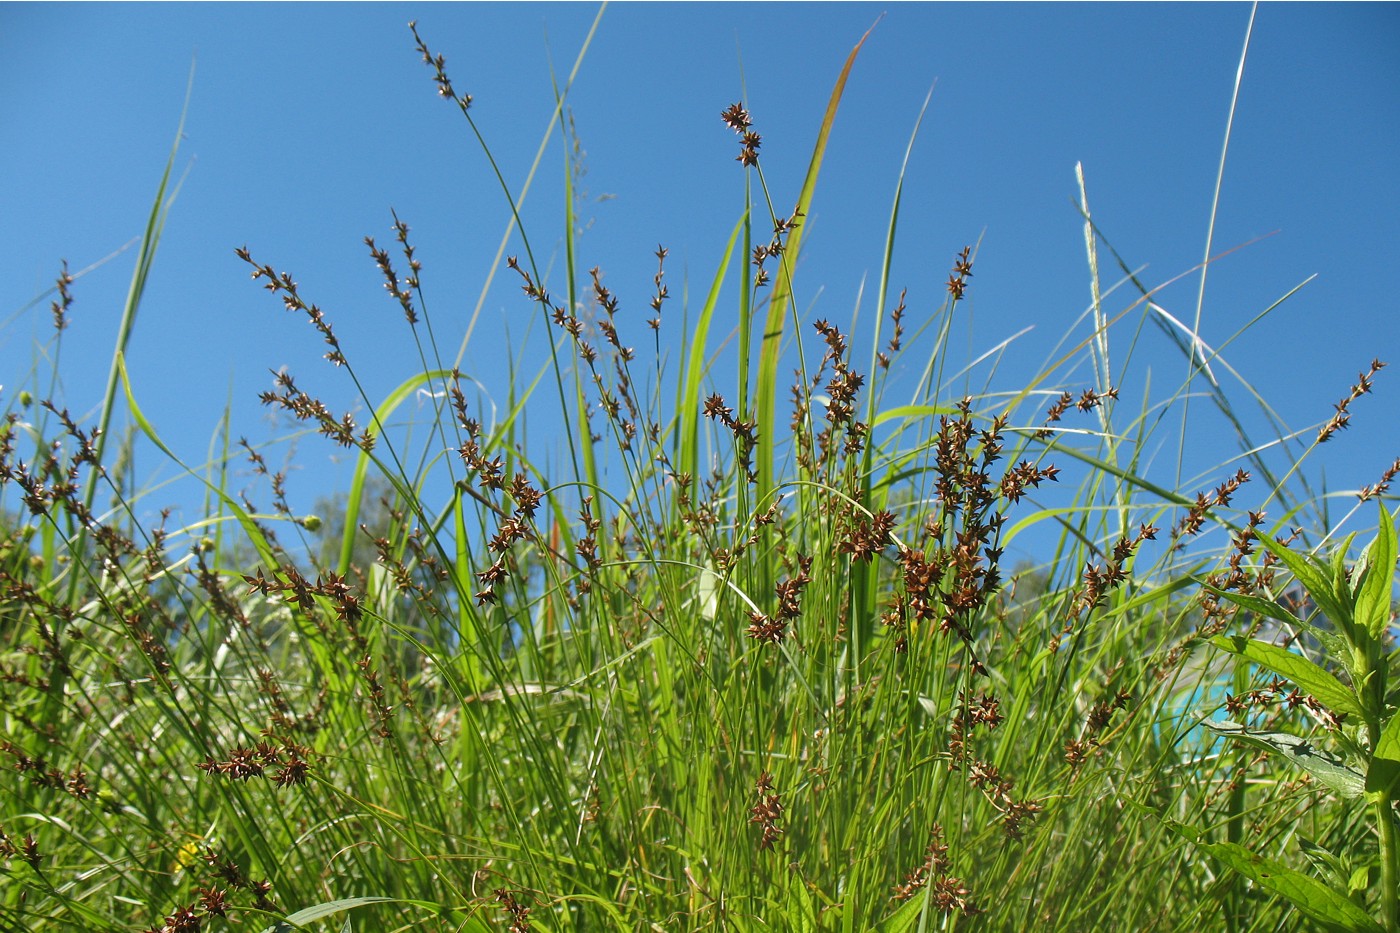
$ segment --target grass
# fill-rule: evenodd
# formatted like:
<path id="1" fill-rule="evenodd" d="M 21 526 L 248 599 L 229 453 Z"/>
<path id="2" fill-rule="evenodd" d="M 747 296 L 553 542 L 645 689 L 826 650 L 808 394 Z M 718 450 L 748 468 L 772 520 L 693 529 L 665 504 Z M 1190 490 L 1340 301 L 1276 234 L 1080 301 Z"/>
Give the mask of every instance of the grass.
<path id="1" fill-rule="evenodd" d="M 28 390 L 7 399 L 0 482 L 7 507 L 0 563 L 4 793 L 0 798 L 0 925 L 13 930 L 737 930 L 1119 929 L 1261 931 L 1303 926 L 1397 930 L 1391 790 L 1368 771 L 1366 801 L 1330 786 L 1268 735 L 1292 732 L 1388 763 L 1389 595 L 1394 563 L 1334 541 L 1304 463 L 1342 425 L 1383 364 L 1372 364 L 1312 438 L 1282 428 L 1271 446 L 1239 434 L 1244 456 L 1198 486 L 1169 489 L 1146 477 L 1146 452 L 1191 441 L 1159 436 L 1193 392 L 1244 424 L 1210 371 L 1227 365 L 1187 328 L 1173 330 L 1189 374 L 1160 406 L 1125 402 L 1135 343 L 1115 347 L 1115 336 L 1163 320 L 1148 288 L 1124 272 L 1125 305 L 1112 316 L 1087 194 L 1081 199 L 1094 295 L 1092 333 L 1010 394 L 958 395 L 949 331 L 973 279 L 974 248 L 950 257 L 944 305 L 917 323 L 888 279 L 900 198 L 894 193 L 874 344 L 858 348 L 837 325 L 799 315 L 797 260 L 824 148 L 859 43 L 841 69 L 794 211 L 780 216 L 765 183 L 755 122 L 739 103 L 724 111 L 750 183 L 723 260 L 690 320 L 691 352 L 663 362 L 660 334 L 675 318 L 660 248 L 647 327 L 622 314 L 598 271 L 582 272 L 571 238 L 555 285 L 543 271 L 501 173 L 521 253 L 498 260 L 552 336 L 546 366 L 513 379 L 500 412 L 448 362 L 434 329 L 407 226 L 395 216 L 393 245 L 366 244 L 420 351 L 421 368 L 359 420 L 332 411 L 285 372 L 261 399 L 358 458 L 352 486 L 319 517 L 296 516 L 258 448 L 231 443 L 205 478 L 209 515 L 188 529 L 141 526 L 125 446 L 103 446 L 122 402 L 134 428 L 173 459 L 131 391 L 120 344 L 95 431 Z M 1337 619 L 1292 555 L 1315 551 L 1342 570 L 1331 597 L 1365 592 L 1377 620 L 1369 673 L 1328 694 L 1320 677 L 1294 664 L 1299 683 L 1371 717 L 1350 720 L 1271 673 L 1291 663 L 1222 634 L 1280 643 L 1329 671 L 1361 671 L 1334 651 Z M 285 272 L 241 248 L 256 281 L 316 327 L 340 376 L 360 385 L 330 320 Z M 521 427 L 526 404 L 556 403 L 567 446 L 551 469 Z M 172 152 L 143 243 L 121 333 L 129 335 L 168 207 Z M 737 317 L 733 387 L 718 387 L 706 335 Z M 1042 566 L 1005 567 L 1006 540 L 1031 527 L 1053 542 Z M 469 101 L 415 31 L 434 82 L 481 141 Z M 272 507 L 263 511 L 231 488 L 230 468 L 241 457 L 265 480 Z M 1198 725 L 1222 707 L 1256 734 L 1254 745 L 1218 742 Z M 1313 901 L 1251 869 L 1246 851 L 1322 886 Z M 913 398 L 892 404 L 889 371 L 902 358 L 923 373 Z M 1063 386 L 1063 373 L 1087 356 L 1092 383 Z M 434 401 L 427 416 L 399 411 L 421 389 Z M 1361 498 L 1384 500 L 1399 460 Z M 60 322 L 73 284 L 65 269 L 53 310 Z M 1259 451 L 1292 452 L 1282 471 Z"/>

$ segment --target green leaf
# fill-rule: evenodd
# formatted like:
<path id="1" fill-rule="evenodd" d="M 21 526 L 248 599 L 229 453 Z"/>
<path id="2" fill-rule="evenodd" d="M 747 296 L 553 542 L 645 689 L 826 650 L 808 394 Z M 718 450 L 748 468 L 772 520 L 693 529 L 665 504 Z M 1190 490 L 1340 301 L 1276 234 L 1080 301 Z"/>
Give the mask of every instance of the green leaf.
<path id="1" fill-rule="evenodd" d="M 373 459 L 370 452 L 362 449 L 358 455 L 346 501 L 345 525 L 337 565 L 337 572 L 343 575 L 349 573 L 356 538 L 359 533 L 359 515 L 369 467 Z M 449 380 L 453 374 L 450 370 L 431 370 L 412 375 L 397 387 L 375 410 L 372 422 L 374 433 L 381 433 L 384 425 L 388 424 L 395 410 L 405 401 L 414 397 L 421 386 L 435 380 Z"/>
<path id="2" fill-rule="evenodd" d="M 1278 862 L 1260 855 L 1234 843 L 1196 843 L 1202 850 L 1263 888 L 1289 901 L 1301 912 L 1329 929 L 1373 933 L 1382 933 L 1383 928 L 1365 911 L 1339 892 L 1333 890 L 1309 875 L 1290 869 Z"/>
<path id="3" fill-rule="evenodd" d="M 1369 545 L 1363 557 L 1364 565 L 1357 584 L 1354 616 L 1358 625 L 1368 631 L 1373 639 L 1380 640 L 1389 624 L 1397 556 L 1397 536 L 1393 521 L 1382 503 L 1376 539 Z"/>
<path id="4" fill-rule="evenodd" d="M 763 435 L 757 466 L 759 477 L 759 497 L 765 497 L 774 487 L 774 443 L 778 438 L 775 415 L 776 399 L 785 384 L 778 374 L 782 339 L 793 300 L 792 273 L 799 257 L 814 194 L 830 134 L 848 78 L 863 44 L 873 30 L 873 25 L 852 48 L 832 90 L 793 215 L 801 214 L 798 225 L 789 233 L 785 249 L 780 255 L 781 262 L 776 272 L 760 349 L 760 362 L 755 396 L 756 418 Z"/>
<path id="5" fill-rule="evenodd" d="M 1202 831 L 1148 810 L 1169 829 L 1191 842 L 1199 849 L 1268 891 L 1289 901 L 1301 912 L 1327 929 L 1352 933 L 1383 933 L 1383 928 L 1368 914 L 1345 896 L 1312 877 L 1289 868 L 1274 860 L 1260 855 L 1234 843 L 1212 843 L 1202 841 Z"/>
<path id="6" fill-rule="evenodd" d="M 1282 755 L 1325 785 L 1346 798 L 1359 797 L 1365 791 L 1366 779 L 1361 773 L 1348 766 L 1343 759 L 1313 746 L 1309 740 L 1289 733 L 1249 731 L 1245 725 L 1229 721 L 1201 723 L 1217 734 L 1266 751 Z"/>
<path id="7" fill-rule="evenodd" d="M 1301 626 L 1320 642 L 1325 652 L 1330 655 L 1341 656 L 1347 649 L 1346 643 L 1335 633 L 1322 629 L 1296 616 L 1274 601 L 1260 597 L 1224 590 L 1201 580 L 1200 585 L 1217 597 L 1223 598 L 1252 613 L 1269 618 L 1288 626 Z"/>
<path id="8" fill-rule="evenodd" d="M 698 455 L 697 421 L 701 406 L 700 395 L 702 381 L 707 372 L 705 357 L 708 333 L 735 250 L 735 245 L 748 217 L 746 212 L 736 224 L 727 243 L 698 318 L 692 326 L 689 337 L 689 352 L 686 359 L 683 377 L 679 381 L 678 390 L 681 394 L 677 406 L 680 422 L 679 456 L 677 470 L 683 474 L 695 475 Z"/>
<path id="9" fill-rule="evenodd" d="M 1352 621 L 1348 606 L 1343 605 L 1336 597 L 1330 568 L 1315 558 L 1293 552 L 1265 533 L 1257 533 L 1257 540 L 1281 560 L 1326 616 L 1350 638 Z"/>
<path id="10" fill-rule="evenodd" d="M 1386 723 L 1374 749 L 1371 762 L 1366 775 L 1365 789 L 1368 794 L 1378 794 L 1393 795 L 1396 780 L 1400 777 L 1400 714 L 1394 714 Z"/>
<path id="11" fill-rule="evenodd" d="M 1340 542 L 1334 545 L 1332 549 L 1332 568 L 1333 594 L 1340 603 L 1349 607 L 1353 606 L 1354 599 L 1345 558 L 1351 551 L 1352 544 L 1356 536 L 1353 532 Z"/>
<path id="12" fill-rule="evenodd" d="M 928 900 L 928 892 L 926 887 L 923 892 L 903 903 L 895 912 L 880 928 L 881 933 L 905 933 L 918 925 Z"/>
<path id="13" fill-rule="evenodd" d="M 383 897 L 354 897 L 327 902 L 309 907 L 288 915 L 284 919 L 265 929 L 262 933 L 289 933 L 296 927 L 344 911 L 369 904 L 387 902 L 418 903 L 397 898 Z"/>
<path id="14" fill-rule="evenodd" d="M 1313 841 L 1300 836 L 1298 842 L 1300 850 L 1306 856 L 1313 867 L 1334 889 L 1345 883 L 1350 872 L 1348 864 L 1329 850 Z"/>
<path id="15" fill-rule="evenodd" d="M 219 497 L 239 522 L 267 566 L 272 567 L 278 564 L 274 550 L 261 529 L 248 513 L 222 489 L 186 466 L 164 442 L 144 413 L 135 396 L 131 385 L 124 354 L 119 352 L 116 358 L 116 368 L 130 415 L 140 431 L 164 454 L 179 467 L 198 479 L 213 493 Z"/>
<path id="16" fill-rule="evenodd" d="M 1373 877 L 1376 873 L 1373 865 L 1365 865 L 1357 867 L 1348 878 L 1348 895 L 1358 894 L 1367 890 L 1373 882 Z"/>
<path id="17" fill-rule="evenodd" d="M 1329 672 L 1295 652 L 1255 639 L 1224 635 L 1211 638 L 1210 642 L 1221 649 L 1240 656 L 1260 665 L 1292 682 L 1333 711 L 1364 719 L 1365 712 L 1354 692 Z"/>

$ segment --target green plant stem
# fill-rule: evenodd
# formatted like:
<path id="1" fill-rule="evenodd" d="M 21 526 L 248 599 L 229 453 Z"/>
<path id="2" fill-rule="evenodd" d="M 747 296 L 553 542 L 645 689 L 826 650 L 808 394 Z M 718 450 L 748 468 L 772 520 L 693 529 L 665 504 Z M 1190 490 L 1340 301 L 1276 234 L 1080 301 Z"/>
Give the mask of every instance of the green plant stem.
<path id="1" fill-rule="evenodd" d="M 1380 839 L 1381 877 L 1381 899 L 1382 921 L 1385 929 L 1392 931 L 1400 930 L 1400 919 L 1397 915 L 1397 909 L 1400 905 L 1397 888 L 1400 884 L 1400 875 L 1397 871 L 1397 858 L 1400 854 L 1395 826 L 1392 795 L 1388 791 L 1376 804 L 1377 811 L 1376 816 Z"/>

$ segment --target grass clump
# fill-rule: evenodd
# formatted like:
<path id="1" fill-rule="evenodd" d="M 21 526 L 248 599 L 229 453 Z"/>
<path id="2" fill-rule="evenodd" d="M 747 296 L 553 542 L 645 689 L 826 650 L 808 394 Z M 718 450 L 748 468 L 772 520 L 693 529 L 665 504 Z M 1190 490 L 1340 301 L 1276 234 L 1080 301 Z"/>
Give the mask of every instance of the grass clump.
<path id="1" fill-rule="evenodd" d="M 1400 774 L 1389 627 L 1395 559 L 1393 517 L 1382 507 L 1376 544 L 1349 570 L 1350 542 L 1332 543 L 1324 520 L 1290 534 L 1267 522 L 1261 503 L 1279 502 L 1290 525 L 1320 513 L 1287 482 L 1311 450 L 1341 428 L 1383 364 L 1375 363 L 1281 479 L 1256 445 L 1197 490 L 1163 487 L 1143 465 L 1162 414 L 1125 407 L 1133 354 L 1109 367 L 1114 322 L 1154 313 L 1147 288 L 1112 321 L 1101 306 L 1094 226 L 1085 208 L 1095 298 L 1093 334 L 1014 393 L 955 394 L 948 331 L 975 279 L 972 246 L 951 257 L 938 306 L 916 315 L 882 278 L 875 341 L 862 349 L 837 324 L 798 315 L 796 264 L 828 134 L 859 44 L 841 71 L 795 208 L 773 211 L 754 121 L 741 102 L 722 110 L 749 181 L 734 232 L 701 306 L 686 309 L 688 352 L 666 360 L 660 334 L 673 324 L 664 248 L 658 248 L 645 327 L 633 327 L 599 267 L 580 275 L 571 233 L 552 287 L 504 181 L 520 251 L 502 263 L 550 330 L 537 378 L 522 373 L 503 412 L 440 351 L 408 226 L 394 214 L 392 249 L 365 240 L 423 363 L 388 399 L 360 398 L 368 414 L 338 413 L 284 371 L 260 400 L 355 456 L 354 484 L 325 516 L 297 517 L 258 447 L 237 445 L 272 499 L 265 511 L 227 482 L 231 451 L 208 474 L 208 518 L 182 530 L 138 523 L 126 453 L 102 448 L 120 385 L 134 428 L 169 454 L 130 390 L 119 345 L 98 428 L 83 428 L 56 402 L 12 397 L 0 452 L 6 515 L 0 559 L 5 795 L 0 800 L 0 922 L 9 928 L 180 931 L 233 927 L 439 930 L 979 929 L 1282 929 L 1305 915 L 1342 929 L 1396 929 L 1394 775 Z M 338 374 L 361 385 L 330 321 L 289 274 L 240 247 L 253 279 L 314 325 Z M 522 415 L 546 381 L 564 448 L 527 444 Z M 1006 542 L 1023 528 L 1049 529 L 1043 566 L 1005 567 Z M 417 50 L 479 140 L 470 102 L 414 29 Z M 733 387 L 707 355 L 712 325 L 736 330 Z M 893 361 L 924 360 L 910 401 L 891 405 Z M 1251 751 L 1216 744 L 1196 726 L 1220 709 L 1251 722 L 1214 725 Z M 1193 374 L 1165 404 L 1180 405 L 1203 366 L 1198 342 L 1184 346 Z M 153 256 L 167 202 L 162 185 L 142 256 Z M 1060 385 L 1066 366 L 1087 355 L 1093 383 Z M 1325 738 L 1339 750 L 1322 764 L 1297 750 Z M 1383 501 L 1400 462 L 1360 496 Z M 72 296 L 65 268 L 54 309 L 59 322 Z M 410 397 L 430 399 L 426 413 L 400 421 Z"/>

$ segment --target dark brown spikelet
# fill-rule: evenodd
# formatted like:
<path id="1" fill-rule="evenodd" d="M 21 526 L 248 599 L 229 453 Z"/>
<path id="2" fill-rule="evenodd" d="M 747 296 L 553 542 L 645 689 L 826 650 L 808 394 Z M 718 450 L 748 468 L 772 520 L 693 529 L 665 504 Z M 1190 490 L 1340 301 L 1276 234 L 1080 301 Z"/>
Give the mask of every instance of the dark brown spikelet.
<path id="1" fill-rule="evenodd" d="M 532 928 L 528 918 L 531 909 L 522 904 L 508 888 L 498 888 L 493 893 L 501 908 L 508 916 L 511 921 L 508 933 L 527 933 Z"/>
<path id="2" fill-rule="evenodd" d="M 434 69 L 434 80 L 437 85 L 439 95 L 457 103 L 461 109 L 465 113 L 471 105 L 473 97 L 469 94 L 459 95 L 454 91 L 450 80 L 445 71 L 445 58 L 441 55 L 433 56 L 426 44 L 419 35 L 416 28 L 416 21 L 410 21 L 408 25 L 414 37 L 416 46 L 425 64 Z"/>
<path id="3" fill-rule="evenodd" d="M 1362 502 L 1382 495 L 1388 491 L 1392 482 L 1396 476 L 1400 474 L 1400 458 L 1397 458 L 1389 468 L 1383 473 L 1379 482 L 1373 485 L 1364 486 L 1358 493 L 1358 497 Z"/>
<path id="4" fill-rule="evenodd" d="M 1352 386 L 1349 395 L 1335 404 L 1335 413 L 1319 431 L 1315 441 L 1319 444 L 1325 443 L 1338 431 L 1348 427 L 1350 419 L 1349 407 L 1352 402 L 1371 391 L 1373 377 L 1388 364 L 1374 358 L 1367 373 L 1358 374 L 1358 382 Z"/>
<path id="5" fill-rule="evenodd" d="M 758 611 L 750 611 L 750 624 L 745 632 L 747 636 L 761 642 L 775 644 L 783 640 L 786 628 L 785 622 L 781 619 L 774 619 Z"/>
<path id="6" fill-rule="evenodd" d="M 949 293 L 953 300 L 957 301 L 963 298 L 967 284 L 967 279 L 972 276 L 972 265 L 970 259 L 970 247 L 965 246 L 955 260 L 955 264 L 946 286 Z"/>
<path id="7" fill-rule="evenodd" d="M 756 805 L 750 808 L 750 823 L 761 827 L 762 833 L 759 845 L 760 850 L 771 850 L 784 831 L 777 825 L 782 816 L 784 808 L 779 794 L 773 791 L 773 776 L 765 770 L 756 781 L 755 788 L 758 799 Z"/>
<path id="8" fill-rule="evenodd" d="M 59 294 L 59 298 L 51 303 L 51 308 L 55 330 L 62 331 L 67 327 L 67 312 L 73 301 L 69 288 L 74 280 L 68 269 L 68 261 L 62 260 L 62 270 L 56 281 L 56 288 Z"/>
<path id="9" fill-rule="evenodd" d="M 413 303 L 412 291 L 418 287 L 418 274 L 421 270 L 421 264 L 414 257 L 414 249 L 408 242 L 407 236 L 409 229 L 391 209 L 396 237 L 401 246 L 410 270 L 409 275 L 401 281 L 394 268 L 388 252 L 377 247 L 374 238 L 367 235 L 364 240 L 370 251 L 371 255 L 385 280 L 385 287 L 400 305 L 410 326 L 415 325 L 418 319 Z"/>
<path id="10" fill-rule="evenodd" d="M 891 313 L 891 321 L 893 329 L 893 333 L 885 349 L 877 355 L 877 363 L 882 370 L 888 370 L 892 357 L 900 351 L 904 332 L 903 327 L 903 319 L 906 309 L 905 301 L 907 289 L 901 290 L 897 305 Z"/>
<path id="11" fill-rule="evenodd" d="M 751 130 L 752 123 L 748 111 L 743 107 L 742 102 L 736 102 L 721 113 L 722 120 L 740 136 L 742 144 L 741 154 L 735 158 L 747 167 L 757 165 L 759 149 L 761 145 L 761 138 L 759 134 Z"/>
<path id="12" fill-rule="evenodd" d="M 721 117 L 724 122 L 738 133 L 742 133 L 748 130 L 751 125 L 750 117 L 748 111 L 743 107 L 742 102 L 736 102 L 722 112 Z"/>

